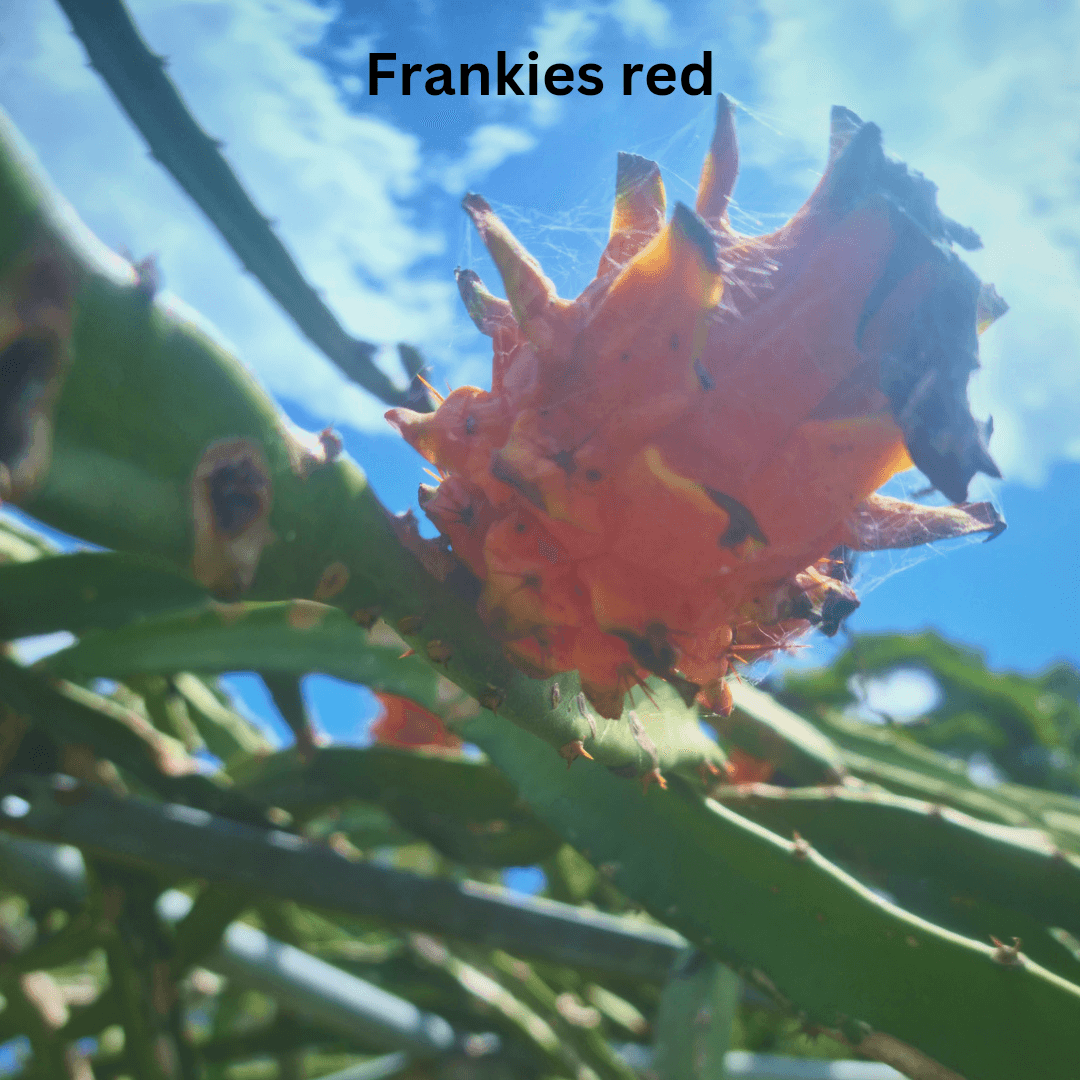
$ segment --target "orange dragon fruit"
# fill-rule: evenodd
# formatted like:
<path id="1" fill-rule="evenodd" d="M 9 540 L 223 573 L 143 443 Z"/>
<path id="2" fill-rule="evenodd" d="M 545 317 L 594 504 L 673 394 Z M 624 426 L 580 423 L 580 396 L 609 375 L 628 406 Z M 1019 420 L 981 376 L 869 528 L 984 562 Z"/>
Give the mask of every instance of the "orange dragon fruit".
<path id="1" fill-rule="evenodd" d="M 447 729 L 440 717 L 407 698 L 392 694 L 376 691 L 375 695 L 380 703 L 380 713 L 370 727 L 370 734 L 376 743 L 405 749 L 423 749 L 459 750 L 463 742 Z"/>
<path id="2" fill-rule="evenodd" d="M 725 680 L 732 663 L 771 653 L 814 624 L 831 633 L 858 602 L 842 571 L 843 551 L 903 547 L 972 532 L 1000 532 L 1005 526 L 990 504 L 965 504 L 968 484 L 975 472 L 1000 475 L 985 448 L 991 425 L 977 423 L 969 412 L 966 381 L 977 364 L 977 334 L 1006 308 L 950 249 L 978 247 L 977 236 L 939 214 L 933 184 L 882 153 L 879 128 L 834 108 L 828 168 L 806 205 L 777 233 L 741 236 L 729 225 L 727 209 L 738 166 L 732 108 L 721 96 L 716 128 L 702 171 L 695 211 L 680 203 L 668 222 L 659 168 L 640 156 L 620 154 L 611 231 L 596 277 L 576 300 L 564 300 L 483 199 L 471 194 L 463 202 L 502 275 L 508 301 L 493 296 L 471 270 L 457 271 L 459 288 L 473 321 L 494 343 L 492 390 L 459 387 L 430 414 L 391 409 L 388 420 L 437 469 L 442 482 L 419 492 L 424 510 L 482 586 L 480 612 L 516 663 L 536 677 L 577 668 L 584 692 L 603 716 L 620 716 L 626 690 L 656 674 L 718 712 L 731 707 Z M 914 462 L 956 506 L 931 508 L 873 494 L 885 481 Z"/>

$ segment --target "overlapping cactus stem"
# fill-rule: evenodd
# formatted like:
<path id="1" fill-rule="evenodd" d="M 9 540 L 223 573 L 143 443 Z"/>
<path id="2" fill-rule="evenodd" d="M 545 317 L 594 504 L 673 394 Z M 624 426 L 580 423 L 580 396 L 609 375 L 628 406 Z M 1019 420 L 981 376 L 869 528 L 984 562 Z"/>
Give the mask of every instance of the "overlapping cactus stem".
<path id="1" fill-rule="evenodd" d="M 480 611 L 519 665 L 537 676 L 576 668 L 591 703 L 606 717 L 621 715 L 625 691 L 655 673 L 715 711 L 730 707 L 724 680 L 731 666 L 783 647 L 814 624 L 831 633 L 858 603 L 836 550 L 901 547 L 1005 526 L 991 505 L 963 503 L 973 474 L 1000 475 L 984 446 L 990 428 L 973 420 L 967 403 L 967 377 L 977 365 L 977 331 L 1006 309 L 951 250 L 951 241 L 974 248 L 978 237 L 939 214 L 933 184 L 882 154 L 879 128 L 834 108 L 828 168 L 806 205 L 777 233 L 749 238 L 732 230 L 726 210 L 738 167 L 732 106 L 722 97 L 694 209 L 679 203 L 667 221 L 663 184 L 655 162 L 621 153 L 610 236 L 594 280 L 575 301 L 564 299 L 482 198 L 470 194 L 463 203 L 501 273 L 509 301 L 493 296 L 471 270 L 458 271 L 459 288 L 474 323 L 494 341 L 492 389 L 456 388 L 431 415 L 391 409 L 389 420 L 438 471 L 441 483 L 421 489 L 420 504 L 483 586 Z M 957 506 L 934 508 L 876 496 L 875 489 L 914 461 Z"/>

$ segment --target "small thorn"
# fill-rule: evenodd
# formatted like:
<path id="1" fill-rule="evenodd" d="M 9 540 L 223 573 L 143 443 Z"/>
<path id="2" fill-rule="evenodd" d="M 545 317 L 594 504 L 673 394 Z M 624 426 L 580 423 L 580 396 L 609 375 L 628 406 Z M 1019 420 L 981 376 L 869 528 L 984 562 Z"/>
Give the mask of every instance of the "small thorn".
<path id="1" fill-rule="evenodd" d="M 668 786 L 666 780 L 658 767 L 655 767 L 642 775 L 641 779 L 643 794 L 647 794 L 653 783 L 657 784 L 661 790 L 666 790 Z"/>
<path id="2" fill-rule="evenodd" d="M 590 760 L 594 760 L 593 756 L 585 750 L 582 740 L 576 739 L 565 744 L 557 750 L 559 754 L 567 763 L 568 770 L 573 763 L 581 756 Z"/>
<path id="3" fill-rule="evenodd" d="M 1013 937 L 1013 944 L 1008 946 L 992 935 L 991 940 L 996 947 L 992 955 L 995 961 L 1005 966 L 1018 967 L 1024 967 L 1024 960 L 1020 952 L 1021 938 Z"/>
<path id="4" fill-rule="evenodd" d="M 810 846 L 798 831 L 793 831 L 793 840 L 794 844 L 792 854 L 798 860 L 804 860 L 808 857 L 810 850 Z"/>
<path id="5" fill-rule="evenodd" d="M 416 650 L 412 648 L 406 649 L 406 651 L 399 655 L 398 659 L 404 659 L 416 655 Z"/>
<path id="6" fill-rule="evenodd" d="M 441 404 L 446 398 L 438 391 L 418 372 L 414 376 L 414 378 L 424 385 L 436 400 L 437 404 Z"/>
<path id="7" fill-rule="evenodd" d="M 726 772 L 712 762 L 700 762 L 697 768 L 697 772 L 702 784 L 706 789 L 710 789 L 717 783 L 723 782 L 720 778 L 725 776 Z"/>

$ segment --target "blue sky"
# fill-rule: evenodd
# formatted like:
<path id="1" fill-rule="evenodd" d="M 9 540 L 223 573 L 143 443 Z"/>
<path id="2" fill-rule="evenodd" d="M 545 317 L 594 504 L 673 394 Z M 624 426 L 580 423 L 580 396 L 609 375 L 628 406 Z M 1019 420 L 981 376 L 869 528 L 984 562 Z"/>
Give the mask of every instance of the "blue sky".
<path id="1" fill-rule="evenodd" d="M 985 650 L 995 664 L 1034 671 L 1061 657 L 1080 663 L 1078 560 L 1080 521 L 1080 75 L 1080 7 L 1071 3 L 789 2 L 785 0 L 611 0 L 607 2 L 441 3 L 436 0 L 325 4 L 291 0 L 132 0 L 131 10 L 205 128 L 225 141 L 227 155 L 261 208 L 272 218 L 308 275 L 354 332 L 376 341 L 410 340 L 431 358 L 436 384 L 485 383 L 490 349 L 461 310 L 451 274 L 455 265 L 473 266 L 492 288 L 499 281 L 458 206 L 466 189 L 483 192 L 535 253 L 564 295 L 574 295 L 591 277 L 607 229 L 616 151 L 630 150 L 659 160 L 671 200 L 691 196 L 711 127 L 714 102 L 685 94 L 620 93 L 623 63 L 686 65 L 712 51 L 713 88 L 736 99 L 743 166 L 731 217 L 747 233 L 774 228 L 803 202 L 825 163 L 829 106 L 842 103 L 883 127 L 886 147 L 937 182 L 944 211 L 981 233 L 986 247 L 968 258 L 980 276 L 995 283 L 1013 310 L 983 337 L 983 369 L 971 383 L 974 412 L 996 419 L 992 447 L 1006 481 L 972 493 L 999 501 L 1011 528 L 990 546 L 868 559 L 861 570 L 864 605 L 850 622 L 857 631 L 930 627 Z M 7 0 L 0 8 L 0 98 L 76 210 L 108 244 L 137 256 L 156 253 L 166 286 L 208 316 L 298 421 L 311 428 L 333 423 L 393 510 L 413 504 L 422 464 L 382 421 L 383 406 L 349 384 L 296 334 L 147 151 L 92 72 L 52 0 Z M 535 48 L 539 65 L 600 63 L 605 87 L 597 96 L 401 96 L 399 80 L 383 82 L 376 98 L 366 85 L 369 52 L 395 52 L 398 63 L 495 63 L 500 48 L 515 63 Z M 332 693 L 319 708 L 333 727 L 338 698 Z"/>

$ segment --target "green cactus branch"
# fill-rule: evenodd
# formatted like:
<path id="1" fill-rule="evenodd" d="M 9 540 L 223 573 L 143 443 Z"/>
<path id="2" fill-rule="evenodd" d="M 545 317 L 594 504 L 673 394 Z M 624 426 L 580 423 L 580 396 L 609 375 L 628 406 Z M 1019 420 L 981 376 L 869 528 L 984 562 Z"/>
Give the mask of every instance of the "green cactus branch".
<path id="1" fill-rule="evenodd" d="M 1003 784 L 990 788 L 981 787 L 969 778 L 963 764 L 918 744 L 888 728 L 860 723 L 826 709 L 816 718 L 820 728 L 841 750 L 844 763 L 849 773 L 856 778 L 905 796 L 955 808 L 978 818 L 1011 826 L 1039 828 L 1063 849 L 1080 854 L 1080 799 L 1015 784 Z"/>
<path id="2" fill-rule="evenodd" d="M 882 792 L 834 788 L 793 790 L 754 785 L 744 788 L 717 788 L 714 799 L 781 835 L 799 834 L 826 855 L 897 898 L 907 908 L 978 940 L 1021 938 L 1026 954 L 1075 982 L 1080 980 L 1080 966 L 1047 932 L 1054 926 L 1080 933 L 1080 858 L 1055 849 L 1041 833 L 986 823 L 954 810 Z"/>
<path id="3" fill-rule="evenodd" d="M 257 829 L 192 808 L 119 798 L 103 790 L 21 773 L 0 780 L 0 798 L 10 793 L 30 805 L 23 815 L 0 810 L 0 825 L 146 867 L 166 868 L 174 876 L 192 876 L 228 884 L 318 908 L 369 917 L 425 929 L 557 963 L 661 982 L 686 943 L 677 932 L 474 883 L 453 883 L 351 861 L 333 850 L 287 833 Z"/>
<path id="4" fill-rule="evenodd" d="M 180 802 L 191 802 L 248 822 L 265 823 L 265 807 L 197 772 L 196 764 L 176 741 L 161 733 L 137 714 L 77 684 L 45 679 L 0 656 L 0 701 L 43 729 L 58 742 L 83 745 L 122 768 L 132 778 L 160 796 Z"/>
<path id="5" fill-rule="evenodd" d="M 211 607 L 189 618 L 161 614 L 141 624 L 163 664 L 192 659 L 204 632 L 224 647 L 230 615 L 275 638 L 283 654 L 285 636 L 356 630 L 312 600 L 333 604 L 366 625 L 381 613 L 417 651 L 421 671 L 430 660 L 484 706 L 458 718 L 457 731 L 483 749 L 541 820 L 608 871 L 621 892 L 817 1026 L 842 1031 L 860 1048 L 882 1056 L 900 1040 L 972 1080 L 1015 1080 L 1036 1059 L 1044 1076 L 1068 1075 L 1080 1053 L 1080 988 L 1020 956 L 952 934 L 879 898 L 803 843 L 794 843 L 703 797 L 699 770 L 724 760 L 714 742 L 688 738 L 697 716 L 664 702 L 653 751 L 628 720 L 601 722 L 579 706 L 576 675 L 534 681 L 512 667 L 475 615 L 471 586 L 436 546 L 424 544 L 407 524 L 387 517 L 351 461 L 331 461 L 292 432 L 246 372 L 209 335 L 161 303 L 148 303 L 131 269 L 59 223 L 60 206 L 7 132 L 0 172 L 0 273 L 32 257 L 43 233 L 81 268 L 72 363 L 57 404 L 52 464 L 26 508 L 55 526 L 112 548 L 166 558 L 222 596 L 279 604 Z M 153 866 L 251 885 L 328 909 L 371 902 L 378 883 L 370 868 L 309 847 L 298 837 L 217 823 L 203 811 L 150 805 L 82 787 L 75 807 L 40 779 L 20 778 L 30 809 L 17 821 L 40 834 Z M 432 881 L 457 912 L 469 903 L 488 937 L 515 926 L 507 950 L 524 954 L 540 935 L 526 903 L 498 903 L 467 888 Z M 135 642 L 125 629 L 87 633 L 62 661 L 93 667 L 111 647 L 114 659 Z M 576 910 L 580 936 L 565 932 L 543 947 L 569 951 L 562 959 L 588 968 L 602 953 L 588 933 L 600 916 Z M 621 958 L 657 971 L 656 948 L 670 960 L 672 941 L 657 930 L 661 945 L 623 940 Z M 642 792 L 612 772 L 649 774 L 658 763 L 672 775 L 672 790 Z M 567 767 L 551 750 L 576 742 L 596 757 Z M 433 890 L 421 912 L 451 934 Z M 416 892 L 392 895 L 391 908 L 402 919 Z M 319 860 L 320 873 L 307 873 L 305 860 Z"/>
<path id="6" fill-rule="evenodd" d="M 830 1028 L 846 1015 L 913 1046 L 971 1079 L 1022 1076 L 1028 1062 L 1037 1058 L 1049 1074 L 1068 1068 L 1061 1034 L 1077 1021 L 1065 1019 L 1080 1007 L 1080 987 L 1029 963 L 1021 968 L 995 958 L 993 949 L 945 931 L 890 904 L 859 885 L 809 847 L 780 838 L 717 804 L 655 791 L 645 799 L 590 762 L 567 772 L 548 759 L 540 741 L 485 716 L 466 723 L 462 733 L 482 746 L 544 820 L 612 871 L 615 884 L 717 959 L 735 968 L 749 984 L 778 991 L 815 1024 Z M 1031 1025 L 1050 1019 L 1044 1005 L 1060 1016 L 1038 1037 Z M 1009 1029 L 998 1037 L 993 1016 Z M 1032 982 L 1008 981 L 1012 975 L 1031 976 Z"/>
<path id="7" fill-rule="evenodd" d="M 267 218 L 257 209 L 221 153 L 220 143 L 204 132 L 165 73 L 166 60 L 150 52 L 121 0 L 58 0 L 91 62 L 149 146 L 153 157 L 163 165 L 210 220 L 243 263 L 298 326 L 305 336 L 351 379 L 388 404 L 426 411 L 431 408 L 423 385 L 415 378 L 424 366 L 414 348 L 399 345 L 401 363 L 412 383 L 409 389 L 400 391 L 372 361 L 378 347 L 351 336 L 304 277 Z"/>
<path id="8" fill-rule="evenodd" d="M 157 913 L 167 922 L 177 924 L 172 973 L 178 979 L 196 960 L 235 980 L 238 984 L 261 988 L 304 1015 L 363 1044 L 407 1050 L 416 1056 L 445 1052 L 455 1047 L 455 1033 L 443 1019 L 419 1011 L 409 1003 L 293 947 L 268 937 L 253 927 L 232 922 L 250 903 L 250 895 L 234 888 L 210 886 L 193 903 L 185 894 L 170 890 L 156 900 Z M 21 887 L 32 900 L 48 904 L 86 901 L 87 871 L 78 855 L 58 866 L 58 857 L 64 852 L 75 856 L 74 850 L 0 834 L 5 884 Z M 56 967 L 88 952 L 104 940 L 93 913 L 86 909 L 44 946 L 32 948 L 7 963 L 7 972 Z"/>
<path id="9" fill-rule="evenodd" d="M 730 747 L 738 748 L 753 757 L 767 761 L 797 785 L 837 784 L 843 781 L 847 773 L 841 751 L 824 735 L 805 719 L 783 706 L 769 695 L 745 683 L 735 683 L 731 688 L 734 707 L 730 716 L 726 717 L 710 714 L 705 718 Z"/>
<path id="10" fill-rule="evenodd" d="M 319 596 L 366 622 L 379 612 L 399 628 L 423 659 L 432 647 L 445 673 L 476 699 L 546 738 L 556 748 L 581 741 L 598 760 L 632 774 L 645 775 L 657 766 L 656 750 L 638 738 L 629 724 L 598 719 L 578 700 L 578 676 L 569 673 L 547 681 L 532 680 L 509 662 L 482 623 L 471 601 L 470 585 L 452 574 L 441 582 L 424 565 L 445 570 L 448 559 L 380 506 L 359 468 L 349 459 L 326 460 L 317 441 L 301 439 L 243 367 L 187 314 L 159 302 L 148 303 L 132 268 L 71 222 L 73 213 L 51 189 L 16 131 L 6 122 L 0 125 L 0 204 L 10 211 L 0 220 L 0 269 L 18 262 L 43 235 L 78 266 L 82 284 L 73 347 L 76 356 L 57 403 L 51 465 L 42 485 L 24 502 L 27 510 L 56 527 L 116 550 L 166 558 L 179 567 L 201 570 L 206 581 L 227 594 L 254 578 L 246 595 L 253 599 Z M 207 484 L 233 474 L 229 454 L 235 451 L 266 459 L 251 466 L 265 471 L 265 515 L 249 521 L 238 538 L 196 528 L 192 478 L 202 464 L 212 469 Z M 662 745 L 660 766 L 694 775 L 701 764 L 722 765 L 724 758 L 716 744 L 700 735 L 688 709 L 681 725 L 690 745 Z M 249 558 L 258 534 L 267 542 L 256 565 L 230 563 L 239 545 Z M 123 420 L 112 426 L 97 423 L 103 409 Z M 205 492 L 206 513 L 222 511 Z M 162 405 L 171 413 L 168 422 L 154 412 Z"/>

